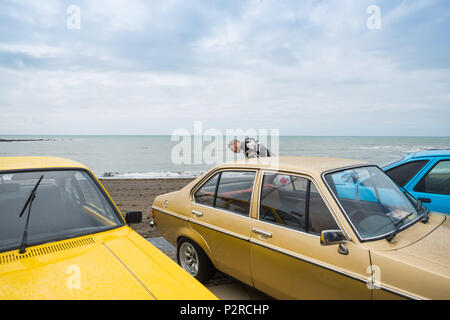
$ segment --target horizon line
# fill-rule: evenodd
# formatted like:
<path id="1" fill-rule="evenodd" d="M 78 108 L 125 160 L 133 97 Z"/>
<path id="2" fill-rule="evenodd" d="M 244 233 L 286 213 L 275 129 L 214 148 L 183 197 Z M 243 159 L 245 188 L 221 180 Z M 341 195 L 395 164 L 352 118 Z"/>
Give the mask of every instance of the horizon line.
<path id="1" fill-rule="evenodd" d="M 0 140 L 1 137 L 24 136 L 51 136 L 55 137 L 68 136 L 96 136 L 100 137 L 105 136 L 117 137 L 128 136 L 133 137 L 140 136 L 172 136 L 172 134 L 0 134 Z M 429 137 L 450 138 L 450 135 L 291 135 L 277 135 L 280 137 Z M 205 136 L 210 137 L 214 137 L 214 135 L 175 135 L 178 136 L 188 136 L 201 137 Z M 226 137 L 226 134 L 221 136 Z"/>

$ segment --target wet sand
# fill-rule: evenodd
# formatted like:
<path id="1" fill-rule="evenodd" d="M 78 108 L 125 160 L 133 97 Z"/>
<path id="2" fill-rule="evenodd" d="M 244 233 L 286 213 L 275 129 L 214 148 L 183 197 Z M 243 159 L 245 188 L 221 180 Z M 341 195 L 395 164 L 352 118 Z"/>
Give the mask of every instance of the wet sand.
<path id="1" fill-rule="evenodd" d="M 101 182 L 111 196 L 121 212 L 125 216 L 126 212 L 131 211 L 142 211 L 143 215 L 142 223 L 136 224 L 131 224 L 131 228 L 145 238 L 156 237 L 162 236 L 156 228 L 150 228 L 149 223 L 151 220 L 151 207 L 155 197 L 162 194 L 178 190 L 194 179 L 102 179 Z"/>

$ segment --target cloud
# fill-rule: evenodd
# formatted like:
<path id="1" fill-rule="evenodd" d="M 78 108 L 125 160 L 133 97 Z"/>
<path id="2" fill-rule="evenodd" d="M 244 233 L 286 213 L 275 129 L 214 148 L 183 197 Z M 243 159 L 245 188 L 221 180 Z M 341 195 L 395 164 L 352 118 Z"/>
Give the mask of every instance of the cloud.
<path id="1" fill-rule="evenodd" d="M 54 47 L 44 44 L 39 45 L 21 44 L 0 44 L 0 52 L 9 53 L 19 55 L 23 54 L 31 57 L 39 59 L 54 58 L 62 55 L 68 52 L 64 48 L 60 47 Z"/>
<path id="2" fill-rule="evenodd" d="M 437 22 L 432 19 L 433 13 L 442 12 L 449 6 L 445 1 L 396 2 L 388 1 L 290 1 L 286 0 L 174 1 L 76 1 L 81 11 L 81 30 L 66 29 L 67 7 L 74 1 L 48 2 L 41 8 L 31 3 L 9 1 L 1 5 L 0 40 L 0 133 L 97 134 L 170 134 L 175 128 L 189 128 L 196 119 L 204 121 L 205 127 L 230 128 L 238 127 L 279 128 L 282 134 L 351 135 L 449 135 L 450 60 L 447 55 L 449 43 L 442 41 L 450 23 L 450 16 L 443 14 Z M 382 29 L 376 31 L 366 29 L 367 5 L 380 5 Z M 18 37 L 11 36 L 12 30 L 17 30 Z"/>

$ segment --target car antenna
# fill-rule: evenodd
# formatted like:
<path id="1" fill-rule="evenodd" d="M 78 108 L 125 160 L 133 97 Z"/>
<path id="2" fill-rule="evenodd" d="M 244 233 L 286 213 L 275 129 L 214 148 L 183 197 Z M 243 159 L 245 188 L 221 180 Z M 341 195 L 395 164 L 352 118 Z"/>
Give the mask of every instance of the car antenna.
<path id="1" fill-rule="evenodd" d="M 31 192 L 24 206 L 19 215 L 19 219 L 23 214 L 27 207 L 28 207 L 28 212 L 25 226 L 22 238 L 22 241 L 21 246 L 19 250 L 19 254 L 22 254 L 26 252 L 25 245 L 26 247 L 27 233 L 29 220 L 31 209 L 32 203 L 34 200 L 36 196 L 36 191 L 44 176 L 42 174 L 40 178 L 38 181 Z"/>

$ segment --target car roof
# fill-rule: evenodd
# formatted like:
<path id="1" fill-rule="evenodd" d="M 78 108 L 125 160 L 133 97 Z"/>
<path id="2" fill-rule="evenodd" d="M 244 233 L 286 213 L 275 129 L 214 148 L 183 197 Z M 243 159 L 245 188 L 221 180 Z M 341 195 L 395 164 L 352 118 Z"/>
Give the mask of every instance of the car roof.
<path id="1" fill-rule="evenodd" d="M 450 156 L 450 149 L 426 149 L 428 150 L 423 150 L 407 155 L 406 158 L 411 158 L 430 157 L 449 156 Z"/>
<path id="2" fill-rule="evenodd" d="M 334 158 L 326 157 L 313 157 L 289 156 L 283 157 L 273 157 L 255 158 L 226 163 L 217 166 L 216 168 L 235 167 L 239 167 L 263 169 L 273 169 L 290 171 L 301 172 L 317 175 L 320 175 L 326 171 L 348 167 L 364 165 L 372 165 L 371 163 L 355 159 Z"/>
<path id="3" fill-rule="evenodd" d="M 88 169 L 83 165 L 75 161 L 63 158 L 53 157 L 38 157 L 31 156 L 27 157 L 0 157 L 0 171 L 7 170 L 14 170 L 37 169 L 60 168 L 79 168 Z"/>

